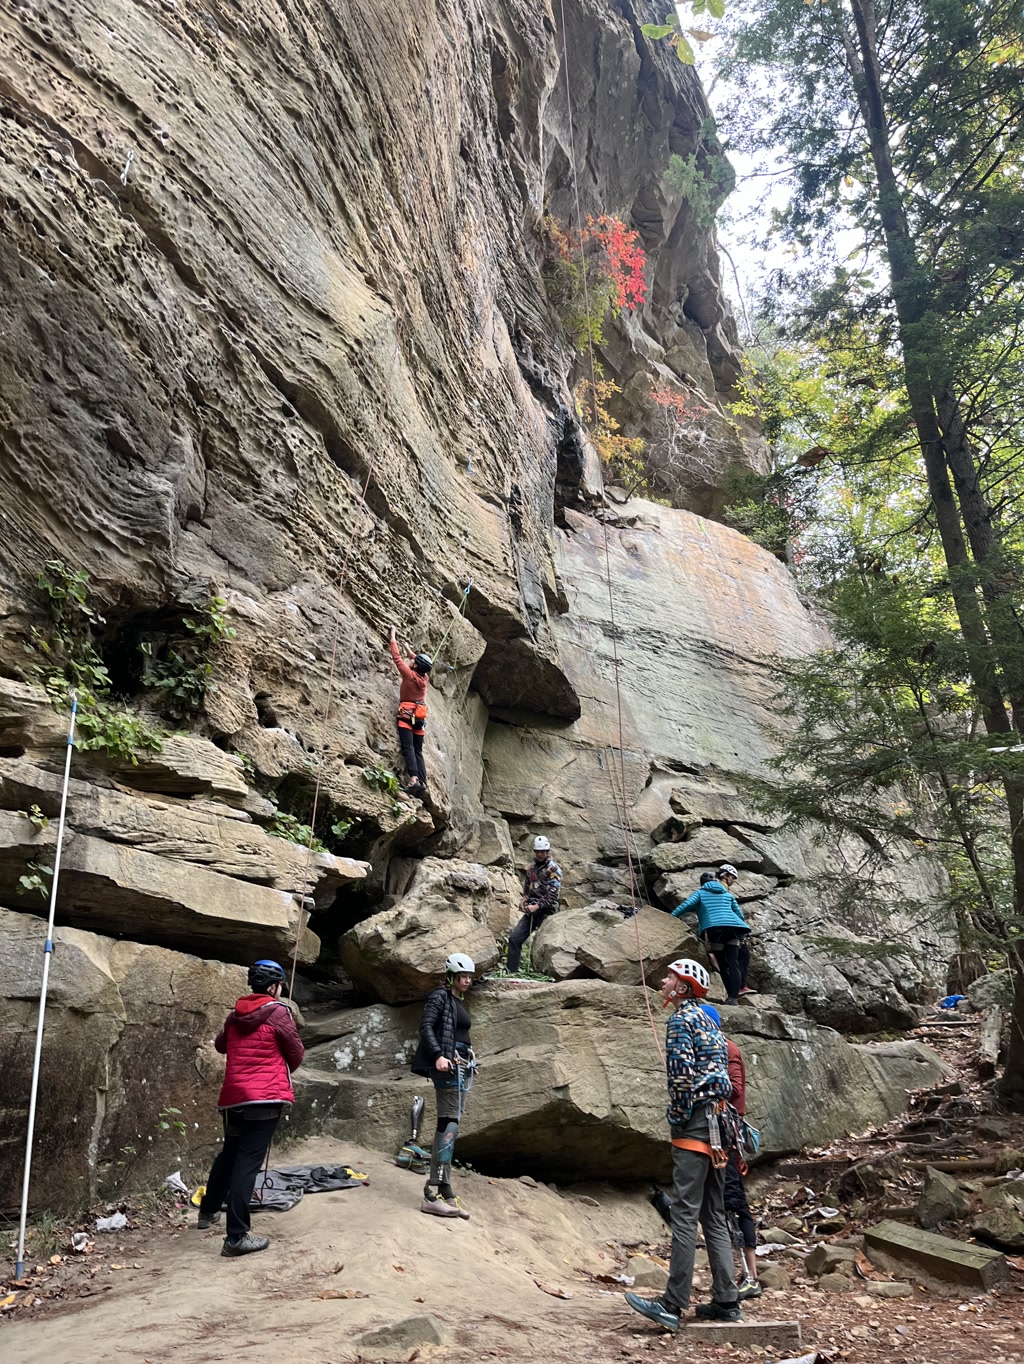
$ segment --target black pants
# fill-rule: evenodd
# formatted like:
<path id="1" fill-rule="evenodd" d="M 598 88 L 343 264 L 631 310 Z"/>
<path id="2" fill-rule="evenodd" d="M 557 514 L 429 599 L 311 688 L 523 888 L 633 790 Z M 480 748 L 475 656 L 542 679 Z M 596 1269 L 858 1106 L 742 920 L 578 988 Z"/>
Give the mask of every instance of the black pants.
<path id="1" fill-rule="evenodd" d="M 205 1215 L 216 1213 L 227 1203 L 226 1237 L 233 1241 L 241 1238 L 250 1231 L 250 1205 L 258 1174 L 264 1162 L 281 1115 L 255 1120 L 244 1117 L 245 1107 L 225 1110 L 224 1115 L 224 1143 L 212 1166 L 200 1210 Z"/>
<path id="2" fill-rule="evenodd" d="M 507 962 L 507 970 L 512 973 L 519 971 L 522 948 L 531 934 L 548 918 L 556 911 L 552 909 L 539 909 L 532 914 L 524 914 L 511 932 L 508 943 Z"/>
<path id="3" fill-rule="evenodd" d="M 736 935 L 728 931 L 716 935 L 713 929 L 705 934 L 705 946 L 714 956 L 729 999 L 735 999 L 745 984 L 750 958 L 750 952 L 745 942 L 726 944 L 728 938 L 735 938 Z"/>
<path id="4" fill-rule="evenodd" d="M 426 772 L 424 760 L 422 754 L 424 739 L 424 729 L 415 730 L 399 724 L 398 731 L 403 757 L 410 779 L 426 784 Z"/>
<path id="5" fill-rule="evenodd" d="M 745 1248 L 754 1248 L 757 1244 L 756 1228 L 747 1199 L 742 1175 L 739 1168 L 738 1158 L 734 1148 L 730 1152 L 729 1161 L 725 1173 L 724 1201 L 726 1212 L 735 1215 L 742 1237 L 742 1243 Z"/>

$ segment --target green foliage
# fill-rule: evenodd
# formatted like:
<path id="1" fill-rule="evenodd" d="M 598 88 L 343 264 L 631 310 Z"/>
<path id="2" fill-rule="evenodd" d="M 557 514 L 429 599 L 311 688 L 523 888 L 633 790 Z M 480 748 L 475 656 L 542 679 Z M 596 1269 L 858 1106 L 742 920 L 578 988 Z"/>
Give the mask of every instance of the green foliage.
<path id="1" fill-rule="evenodd" d="M 54 872 L 54 867 L 33 861 L 29 861 L 27 865 L 27 871 L 19 877 L 15 892 L 20 895 L 33 894 L 39 894 L 44 900 L 48 901 L 50 896 L 50 885 Z"/>
<path id="2" fill-rule="evenodd" d="M 199 611 L 182 619 L 181 631 L 170 636 L 157 658 L 151 642 L 142 641 L 138 647 L 151 662 L 145 677 L 145 685 L 163 693 L 166 711 L 176 720 L 187 720 L 199 712 L 210 684 L 212 666 L 207 656 L 211 648 L 235 637 L 235 630 L 227 623 L 225 599 L 212 595 Z"/>
<path id="3" fill-rule="evenodd" d="M 715 149 L 705 159 L 705 166 L 700 165 L 697 154 L 691 152 L 685 157 L 672 153 L 664 178 L 667 183 L 681 195 L 692 208 L 697 226 L 710 229 L 714 224 L 718 210 L 735 185 L 735 173 L 726 158 Z"/>
<path id="4" fill-rule="evenodd" d="M 352 830 L 355 822 L 350 820 L 340 819 L 330 825 L 330 830 L 334 837 L 340 842 L 344 842 Z"/>
<path id="5" fill-rule="evenodd" d="M 140 717 L 112 704 L 110 675 L 96 645 L 96 636 L 106 621 L 88 601 L 89 574 L 68 568 L 61 560 L 48 560 L 36 579 L 46 601 L 52 629 L 46 635 L 34 630 L 26 650 L 36 661 L 31 671 L 45 688 L 56 706 L 64 709 L 72 692 L 77 696 L 79 705 L 76 727 L 76 746 L 83 750 L 99 750 L 136 763 L 138 750 L 160 751 L 163 739 L 159 731 Z"/>
<path id="6" fill-rule="evenodd" d="M 528 938 L 522 949 L 520 960 L 520 970 L 513 975 L 507 969 L 508 937 L 507 933 L 499 942 L 500 958 L 498 965 L 486 974 L 488 979 L 524 979 L 542 982 L 549 982 L 555 978 L 533 970 L 532 955 L 533 937 Z"/>
<path id="7" fill-rule="evenodd" d="M 273 836 L 282 838 L 309 848 L 314 852 L 326 851 L 325 845 L 318 837 L 314 836 L 310 825 L 303 823 L 295 816 L 279 809 L 266 827 L 267 832 Z"/>
<path id="8" fill-rule="evenodd" d="M 391 798 L 390 810 L 393 816 L 397 817 L 401 812 L 399 798 L 402 794 L 402 788 L 399 780 L 394 772 L 381 766 L 372 767 L 368 766 L 362 769 L 363 780 L 370 786 Z"/>
<path id="9" fill-rule="evenodd" d="M 688 38 L 692 37 L 699 42 L 705 41 L 713 35 L 703 30 L 688 28 L 684 29 L 678 13 L 674 8 L 665 15 L 664 24 L 641 24 L 641 33 L 653 40 L 667 39 L 681 62 L 692 66 L 695 61 L 695 55 Z M 692 0 L 691 10 L 694 17 L 708 15 L 720 20 L 725 15 L 725 0 Z"/>
<path id="10" fill-rule="evenodd" d="M 727 524 L 742 531 L 758 544 L 784 560 L 801 557 L 795 547 L 812 514 L 813 498 L 813 477 L 808 470 L 791 465 L 762 476 L 749 470 L 727 469 L 724 483 L 725 502 L 723 518 Z"/>
<path id="11" fill-rule="evenodd" d="M 187 1127 L 183 1119 L 181 1110 L 175 1107 L 167 1107 L 159 1113 L 156 1128 L 157 1132 L 162 1133 L 172 1131 L 181 1137 L 187 1135 Z"/>
<path id="12" fill-rule="evenodd" d="M 37 804 L 32 804 L 29 809 L 27 816 L 36 829 L 40 832 L 49 826 L 49 819 Z"/>

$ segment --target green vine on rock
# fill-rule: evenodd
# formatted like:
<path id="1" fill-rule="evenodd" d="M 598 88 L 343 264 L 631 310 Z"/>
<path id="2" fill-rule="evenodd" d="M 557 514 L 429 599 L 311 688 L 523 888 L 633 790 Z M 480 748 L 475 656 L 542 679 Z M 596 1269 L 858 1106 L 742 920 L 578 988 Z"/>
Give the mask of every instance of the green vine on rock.
<path id="1" fill-rule="evenodd" d="M 142 641 L 138 647 L 146 658 L 152 661 L 143 680 L 145 685 L 163 693 L 166 710 L 176 720 L 188 720 L 198 712 L 211 685 L 212 665 L 206 656 L 210 648 L 235 637 L 236 631 L 227 623 L 225 598 L 213 595 L 195 614 L 183 617 L 181 624 L 183 633 L 171 635 L 160 655 L 155 657 L 152 642 Z"/>
<path id="2" fill-rule="evenodd" d="M 65 708 L 72 693 L 77 696 L 76 746 L 83 751 L 96 750 L 137 763 L 138 750 L 159 751 L 162 747 L 162 733 L 139 716 L 112 704 L 110 675 L 94 639 L 106 620 L 88 601 L 89 574 L 81 570 L 70 569 L 61 559 L 47 560 L 36 580 L 45 598 L 52 629 L 46 634 L 34 629 L 25 651 L 37 660 L 31 671 L 44 687 L 56 707 Z"/>

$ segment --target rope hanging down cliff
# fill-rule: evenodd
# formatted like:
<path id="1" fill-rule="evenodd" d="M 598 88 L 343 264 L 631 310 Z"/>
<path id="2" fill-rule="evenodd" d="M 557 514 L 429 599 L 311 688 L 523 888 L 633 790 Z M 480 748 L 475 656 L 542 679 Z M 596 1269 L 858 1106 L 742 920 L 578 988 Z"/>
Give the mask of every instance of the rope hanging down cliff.
<path id="1" fill-rule="evenodd" d="M 665 1059 L 650 1003 L 646 979 L 646 970 L 639 927 L 636 872 L 633 856 L 633 832 L 629 815 L 626 789 L 623 712 L 619 672 L 620 666 L 616 639 L 615 604 L 611 566 L 610 542 L 607 521 L 603 521 L 605 565 L 617 716 L 619 771 L 619 793 L 615 789 L 614 762 L 608 764 L 613 808 L 618 809 L 620 800 L 624 835 L 633 923 L 635 930 L 641 981 L 648 1018 L 655 1044 L 663 1063 Z M 560 11 L 562 46 L 562 65 L 565 76 L 570 169 L 576 213 L 577 247 L 579 252 L 586 318 L 591 381 L 591 401 L 595 411 L 597 403 L 596 363 L 594 354 L 592 317 L 583 245 L 583 225 L 573 127 L 573 116 L 564 0 L 560 0 Z M 611 753 L 613 748 L 609 742 L 605 750 Z"/>

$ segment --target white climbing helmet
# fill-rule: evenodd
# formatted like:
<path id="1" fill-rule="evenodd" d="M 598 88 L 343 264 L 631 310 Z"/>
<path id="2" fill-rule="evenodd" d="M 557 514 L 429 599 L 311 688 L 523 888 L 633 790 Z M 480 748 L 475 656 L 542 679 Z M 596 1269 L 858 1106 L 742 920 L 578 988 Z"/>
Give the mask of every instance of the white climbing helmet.
<path id="1" fill-rule="evenodd" d="M 738 873 L 735 867 L 729 863 L 723 863 L 718 869 L 719 876 L 723 875 L 729 875 L 738 879 Z"/>
<path id="2" fill-rule="evenodd" d="M 453 953 L 446 959 L 445 966 L 446 973 L 451 976 L 462 974 L 474 975 L 476 969 L 473 960 L 465 954 L 459 953 Z"/>
<path id="3" fill-rule="evenodd" d="M 550 851 L 550 842 L 545 836 L 538 836 L 534 838 L 533 847 L 534 851 Z"/>
<path id="4" fill-rule="evenodd" d="M 678 959 L 670 964 L 667 969 L 681 980 L 685 981 L 691 985 L 694 995 L 699 998 L 705 998 L 710 988 L 710 977 L 705 967 L 694 959 Z"/>

